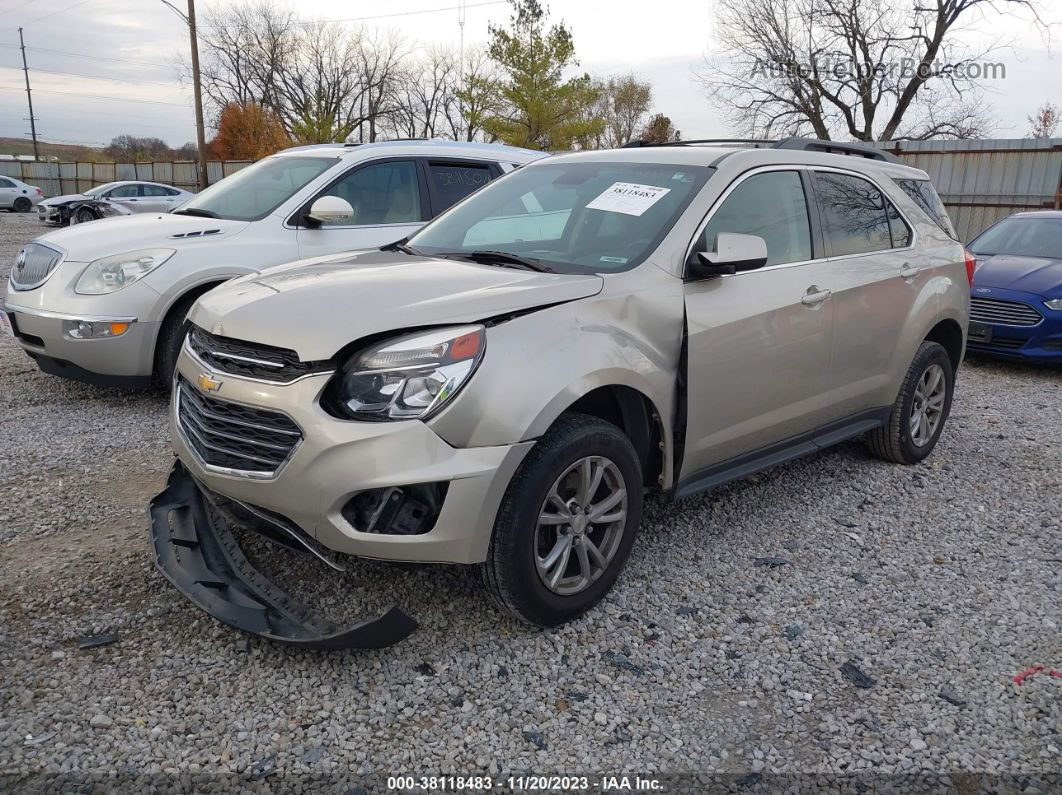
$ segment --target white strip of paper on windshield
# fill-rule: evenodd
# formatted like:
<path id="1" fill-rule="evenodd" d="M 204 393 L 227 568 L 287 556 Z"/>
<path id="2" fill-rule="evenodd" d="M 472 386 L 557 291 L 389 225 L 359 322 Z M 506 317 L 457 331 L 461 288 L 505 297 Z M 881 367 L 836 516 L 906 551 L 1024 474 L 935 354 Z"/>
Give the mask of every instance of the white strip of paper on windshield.
<path id="1" fill-rule="evenodd" d="M 640 216 L 671 190 L 671 189 L 639 184 L 616 182 L 585 206 L 587 208 L 636 216 Z"/>

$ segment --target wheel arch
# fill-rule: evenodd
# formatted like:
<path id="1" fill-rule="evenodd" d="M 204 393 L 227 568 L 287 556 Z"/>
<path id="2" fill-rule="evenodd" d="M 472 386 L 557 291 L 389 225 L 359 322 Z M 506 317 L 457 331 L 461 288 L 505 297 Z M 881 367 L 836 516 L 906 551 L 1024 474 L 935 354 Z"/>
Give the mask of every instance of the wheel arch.
<path id="1" fill-rule="evenodd" d="M 952 365 L 953 374 L 958 371 L 963 356 L 965 339 L 961 325 L 953 318 L 944 318 L 936 323 L 924 337 L 924 341 L 936 342 L 944 347 L 947 352 Z"/>
<path id="2" fill-rule="evenodd" d="M 670 439 L 657 407 L 645 392 L 629 384 L 611 382 L 591 387 L 578 396 L 566 395 L 563 404 L 553 403 L 547 409 L 552 418 L 542 427 L 542 416 L 536 424 L 544 431 L 564 415 L 578 413 L 596 417 L 617 426 L 630 440 L 638 454 L 642 467 L 644 485 L 655 488 L 664 486 L 672 474 L 665 455 Z"/>
<path id="3" fill-rule="evenodd" d="M 214 277 L 195 284 L 178 293 L 174 293 L 169 299 L 160 315 L 160 319 L 155 329 L 155 334 L 152 343 L 152 366 L 153 372 L 158 365 L 158 358 L 159 354 L 158 345 L 159 337 L 171 319 L 176 308 L 184 302 L 189 300 L 193 301 L 207 292 L 234 277 L 234 275 L 222 278 Z"/>

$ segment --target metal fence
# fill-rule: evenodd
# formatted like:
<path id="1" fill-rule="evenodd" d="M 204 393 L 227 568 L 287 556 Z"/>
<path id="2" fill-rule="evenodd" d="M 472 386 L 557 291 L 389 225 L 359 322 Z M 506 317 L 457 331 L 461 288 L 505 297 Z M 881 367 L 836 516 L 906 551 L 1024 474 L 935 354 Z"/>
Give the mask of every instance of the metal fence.
<path id="1" fill-rule="evenodd" d="M 198 163 L 193 161 L 183 162 L 102 163 L 90 162 L 54 162 L 0 161 L 0 174 L 14 177 L 41 188 L 46 197 L 83 192 L 95 186 L 109 182 L 125 180 L 142 180 L 167 184 L 195 192 L 198 188 Z M 254 161 L 208 161 L 207 166 L 208 179 L 211 184 L 237 171 Z"/>
<path id="2" fill-rule="evenodd" d="M 1042 139 L 1017 139 L 898 141 L 877 142 L 876 146 L 896 154 L 902 161 L 928 172 L 947 208 L 961 239 L 967 241 L 995 221 L 1016 211 L 1062 207 L 1062 138 Z M 41 187 L 46 196 L 83 192 L 93 186 L 116 180 L 140 179 L 168 184 L 194 191 L 197 187 L 198 164 L 193 162 L 115 163 L 0 161 L 0 174 L 12 176 Z M 207 166 L 210 184 L 248 165 L 253 161 L 210 161 Z"/>
<path id="3" fill-rule="evenodd" d="M 1026 210 L 1062 208 L 1062 138 L 899 141 L 878 142 L 876 146 L 896 154 L 903 162 L 927 172 L 946 206 L 961 240 L 967 242 L 992 223 L 1015 212 Z"/>

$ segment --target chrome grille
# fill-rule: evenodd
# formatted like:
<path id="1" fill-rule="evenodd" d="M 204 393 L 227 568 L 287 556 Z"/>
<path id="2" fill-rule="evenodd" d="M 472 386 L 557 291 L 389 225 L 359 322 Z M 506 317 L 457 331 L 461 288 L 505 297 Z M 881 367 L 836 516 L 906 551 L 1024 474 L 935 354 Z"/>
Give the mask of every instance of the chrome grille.
<path id="1" fill-rule="evenodd" d="M 328 362 L 303 362 L 293 350 L 232 339 L 211 334 L 196 326 L 191 326 L 188 337 L 188 344 L 194 354 L 205 364 L 215 370 L 229 374 L 280 383 L 288 383 L 306 374 L 332 371 L 335 366 Z"/>
<path id="2" fill-rule="evenodd" d="M 45 245 L 34 243 L 28 243 L 19 253 L 10 274 L 11 285 L 18 290 L 27 290 L 35 288 L 44 282 L 62 259 L 62 253 Z"/>
<path id="3" fill-rule="evenodd" d="M 192 386 L 183 378 L 179 377 L 175 398 L 177 423 L 184 439 L 204 464 L 257 477 L 272 477 L 292 453 L 303 437 L 300 428 L 286 415 L 271 410 L 254 408 L 204 395 Z"/>
<path id="4" fill-rule="evenodd" d="M 972 297 L 971 302 L 970 320 L 994 324 L 1017 326 L 1036 326 L 1044 317 L 1032 306 L 1019 302 L 990 298 L 984 298 Z"/>

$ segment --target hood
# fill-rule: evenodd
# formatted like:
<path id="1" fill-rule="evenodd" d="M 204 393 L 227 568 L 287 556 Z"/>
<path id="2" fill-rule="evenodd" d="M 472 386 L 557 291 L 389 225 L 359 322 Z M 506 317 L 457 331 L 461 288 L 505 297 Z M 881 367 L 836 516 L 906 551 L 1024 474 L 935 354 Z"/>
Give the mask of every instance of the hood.
<path id="1" fill-rule="evenodd" d="M 42 200 L 39 204 L 47 206 L 58 206 L 66 203 L 78 201 L 87 201 L 90 197 L 80 194 L 69 194 L 49 198 Z"/>
<path id="2" fill-rule="evenodd" d="M 34 241 L 58 247 L 66 252 L 68 260 L 86 262 L 99 258 L 143 248 L 156 248 L 161 247 L 178 249 L 190 243 L 212 241 L 239 233 L 248 226 L 248 222 L 213 219 L 183 215 L 145 213 L 106 219 L 106 221 L 75 225 L 45 234 Z"/>
<path id="3" fill-rule="evenodd" d="M 1026 292 L 1053 298 L 1062 294 L 1062 259 L 1014 256 L 1001 254 L 977 260 L 982 264 L 977 269 L 974 276 L 974 288 L 1000 288 Z"/>
<path id="4" fill-rule="evenodd" d="M 305 263 L 274 268 L 225 283 L 198 300 L 190 315 L 192 322 L 216 335 L 295 350 L 303 361 L 326 360 L 349 343 L 380 332 L 443 324 L 473 322 L 516 311 L 593 296 L 601 290 L 604 280 L 598 275 L 550 274 L 450 260 L 371 251 L 338 261 Z"/>

